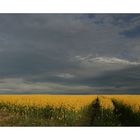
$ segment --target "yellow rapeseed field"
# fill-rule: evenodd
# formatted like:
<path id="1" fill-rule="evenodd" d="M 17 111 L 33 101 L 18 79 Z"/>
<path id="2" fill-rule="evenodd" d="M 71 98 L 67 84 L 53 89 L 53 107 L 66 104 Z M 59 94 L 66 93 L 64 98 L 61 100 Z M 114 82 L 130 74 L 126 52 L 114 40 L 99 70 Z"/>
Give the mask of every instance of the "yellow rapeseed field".
<path id="1" fill-rule="evenodd" d="M 57 107 L 63 106 L 67 108 L 78 109 L 87 105 L 88 105 L 98 97 L 100 101 L 101 107 L 106 108 L 113 108 L 113 103 L 112 105 L 111 99 L 115 99 L 124 103 L 127 104 L 131 105 L 134 109 L 139 109 L 140 103 L 140 95 L 47 95 L 49 94 L 41 95 L 42 94 L 35 95 L 31 94 L 33 95 L 0 95 L 0 102 L 9 103 L 17 105 L 21 105 L 34 106 L 42 107 L 48 105 L 52 106 Z"/>
<path id="2" fill-rule="evenodd" d="M 35 106 L 42 107 L 48 105 L 52 106 L 57 107 L 63 106 L 67 108 L 78 109 L 79 109 L 84 106 L 89 104 L 98 97 L 96 96 L 98 95 L 0 95 L 0 102 L 9 103 L 18 105 L 22 105 Z"/>
<path id="3" fill-rule="evenodd" d="M 103 96 L 102 95 L 98 96 L 99 98 L 101 107 L 107 109 L 107 108 L 111 109 L 115 109 L 114 108 L 111 98 L 108 98 L 108 94 L 107 96 Z"/>
<path id="4" fill-rule="evenodd" d="M 129 105 L 135 110 L 136 110 L 140 109 L 140 95 L 105 95 L 107 96 L 102 96 L 108 98 L 108 100 L 111 99 L 115 99 L 122 102 L 123 103 Z"/>

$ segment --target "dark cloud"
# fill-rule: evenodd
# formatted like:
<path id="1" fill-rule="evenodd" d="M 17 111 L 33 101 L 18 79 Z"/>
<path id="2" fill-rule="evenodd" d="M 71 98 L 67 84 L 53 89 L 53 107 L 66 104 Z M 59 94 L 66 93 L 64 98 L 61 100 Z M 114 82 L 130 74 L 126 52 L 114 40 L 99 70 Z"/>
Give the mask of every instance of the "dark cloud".
<path id="1" fill-rule="evenodd" d="M 122 34 L 128 37 L 132 38 L 139 37 L 140 35 L 140 26 L 135 27 L 134 29 L 123 32 Z"/>
<path id="2" fill-rule="evenodd" d="M 139 34 L 140 14 L 0 14 L 0 88 L 0 92 L 36 92 L 59 92 L 90 92 L 104 93 L 110 91 L 114 93 L 121 91 L 126 92 L 137 92 L 140 90 L 139 86 L 140 78 L 139 80 L 140 49 Z M 39 86 L 35 85 L 39 83 Z M 12 84 L 13 88 L 10 88 Z"/>
<path id="3" fill-rule="evenodd" d="M 139 93 L 140 85 L 139 86 L 140 82 L 140 66 L 134 66 L 136 67 L 131 67 L 115 71 L 107 72 L 104 73 L 97 77 L 90 77 L 86 79 L 85 80 L 84 82 L 89 84 L 94 87 L 94 86 L 97 87 L 97 86 L 100 87 L 106 87 L 105 90 L 106 91 L 107 89 L 107 92 L 113 92 L 111 91 L 118 93 Z M 112 89 L 109 88 L 112 87 Z M 104 88 L 103 91 L 104 93 Z"/>

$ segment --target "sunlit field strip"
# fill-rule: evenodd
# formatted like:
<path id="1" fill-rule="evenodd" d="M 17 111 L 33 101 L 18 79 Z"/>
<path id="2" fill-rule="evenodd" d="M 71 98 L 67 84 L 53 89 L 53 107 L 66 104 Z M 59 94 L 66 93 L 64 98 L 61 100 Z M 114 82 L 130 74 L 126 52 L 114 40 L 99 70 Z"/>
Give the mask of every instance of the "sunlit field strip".
<path id="1" fill-rule="evenodd" d="M 0 95 L 0 102 L 9 103 L 17 105 L 24 105 L 42 107 L 47 105 L 55 107 L 59 107 L 62 106 L 67 108 L 78 109 L 79 109 L 84 106 L 88 105 L 94 100 L 97 98 L 97 95 Z"/>
<path id="2" fill-rule="evenodd" d="M 124 103 L 130 105 L 135 109 L 139 109 L 140 103 L 140 95 L 98 95 L 100 96 L 96 95 L 41 95 L 37 94 L 39 95 L 0 95 L 0 102 L 9 103 L 16 105 L 33 106 L 42 107 L 48 105 L 55 107 L 58 107 L 63 106 L 67 108 L 78 109 L 87 105 L 88 105 L 98 97 L 100 101 L 101 107 L 106 108 L 112 108 L 113 110 L 113 105 L 111 101 L 111 99 L 115 99 Z"/>
<path id="3" fill-rule="evenodd" d="M 103 103 L 106 104 L 103 106 L 107 105 L 105 106 L 110 106 L 111 109 L 112 106 L 109 102 L 109 100 L 113 99 L 117 99 L 115 100 L 120 101 L 125 104 L 129 105 L 135 110 L 139 110 L 140 108 L 140 95 L 104 95 L 100 96 L 101 100 L 107 100 Z"/>

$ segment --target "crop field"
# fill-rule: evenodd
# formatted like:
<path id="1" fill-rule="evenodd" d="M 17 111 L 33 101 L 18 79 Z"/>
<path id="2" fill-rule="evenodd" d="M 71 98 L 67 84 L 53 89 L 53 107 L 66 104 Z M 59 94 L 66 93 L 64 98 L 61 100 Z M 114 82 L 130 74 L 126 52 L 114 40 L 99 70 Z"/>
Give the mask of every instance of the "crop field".
<path id="1" fill-rule="evenodd" d="M 136 125 L 140 126 L 140 95 L 47 95 L 49 94 L 41 95 L 35 95 L 0 95 L 0 126 L 127 126 L 134 126 Z"/>
<path id="2" fill-rule="evenodd" d="M 0 95 L 0 102 L 12 104 L 25 106 L 30 106 L 43 107 L 48 105 L 54 107 L 58 107 L 62 106 L 68 108 L 76 109 L 80 109 L 81 107 L 89 104 L 98 97 L 95 95 L 90 95 L 86 96 L 82 95 Z"/>

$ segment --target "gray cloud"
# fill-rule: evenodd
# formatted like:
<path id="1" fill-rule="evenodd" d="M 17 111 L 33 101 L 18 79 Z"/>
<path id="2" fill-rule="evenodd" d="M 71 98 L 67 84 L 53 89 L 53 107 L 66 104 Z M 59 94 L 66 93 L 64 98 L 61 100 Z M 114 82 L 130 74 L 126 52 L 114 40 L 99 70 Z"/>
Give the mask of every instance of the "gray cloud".
<path id="1" fill-rule="evenodd" d="M 112 93 L 119 91 L 127 92 L 134 91 L 133 89 L 139 90 L 138 84 L 140 80 L 138 78 L 136 86 L 132 84 L 131 79 L 127 78 L 122 74 L 124 70 L 134 69 L 134 72 L 129 74 L 132 77 L 136 77 L 135 71 L 139 72 L 140 56 L 139 28 L 140 20 L 140 14 L 0 14 L 0 91 L 11 92 L 35 92 L 32 87 L 35 85 L 38 92 L 68 92 L 66 91 L 75 92 L 99 92 L 97 93 L 111 91 Z M 37 87 L 36 83 L 50 83 L 54 86 L 46 86 L 45 90 L 42 86 Z M 18 89 L 15 79 L 21 84 Z M 55 88 L 57 84 L 62 88 Z M 124 85 L 119 87 L 117 83 Z M 114 79 L 110 78 L 114 75 Z M 8 79 L 12 79 L 9 83 Z M 129 85 L 125 84 L 129 81 Z M 12 89 L 10 88 L 12 84 L 13 83 Z M 115 77 L 118 77 L 116 81 Z"/>

